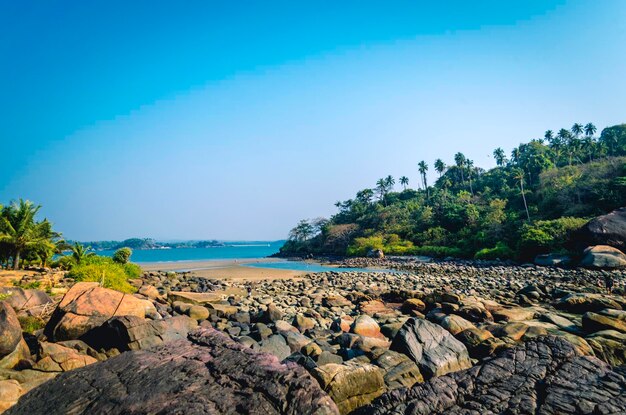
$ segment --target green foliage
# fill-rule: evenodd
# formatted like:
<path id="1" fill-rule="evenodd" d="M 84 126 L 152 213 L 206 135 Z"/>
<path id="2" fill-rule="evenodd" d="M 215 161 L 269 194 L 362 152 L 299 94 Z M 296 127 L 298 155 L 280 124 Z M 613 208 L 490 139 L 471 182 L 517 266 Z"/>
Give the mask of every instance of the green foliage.
<path id="1" fill-rule="evenodd" d="M 128 263 L 132 254 L 132 250 L 126 246 L 115 251 L 112 257 L 113 261 L 114 261 L 120 264 L 124 264 Z"/>
<path id="2" fill-rule="evenodd" d="M 462 257 L 462 250 L 458 248 L 454 247 L 442 246 L 435 246 L 423 245 L 425 246 L 416 247 L 412 250 L 414 255 L 425 256 L 437 258 L 454 257 Z"/>
<path id="3" fill-rule="evenodd" d="M 32 334 L 34 332 L 41 329 L 45 326 L 45 321 L 38 317 L 34 316 L 18 315 L 18 319 L 23 332 L 30 333 Z"/>
<path id="4" fill-rule="evenodd" d="M 129 278 L 137 278 L 140 273 L 140 268 L 135 264 L 128 263 L 123 265 L 115 262 L 110 257 L 97 256 L 93 256 L 86 259 L 79 264 L 74 265 L 67 276 L 77 281 L 81 281 L 99 282 L 104 287 L 127 293 L 135 292 L 136 290 L 128 281 Z"/>
<path id="5" fill-rule="evenodd" d="M 514 258 L 515 252 L 502 242 L 498 242 L 494 248 L 485 248 L 478 250 L 474 256 L 475 259 L 484 260 L 492 260 L 499 259 L 501 260 Z"/>
<path id="6" fill-rule="evenodd" d="M 524 258 L 528 259 L 542 253 L 556 252 L 560 252 L 566 249 L 565 245 L 571 232 L 578 229 L 584 225 L 588 220 L 584 218 L 566 217 L 553 220 L 537 221 L 532 224 L 524 224 L 520 235 L 519 248 L 520 255 Z"/>

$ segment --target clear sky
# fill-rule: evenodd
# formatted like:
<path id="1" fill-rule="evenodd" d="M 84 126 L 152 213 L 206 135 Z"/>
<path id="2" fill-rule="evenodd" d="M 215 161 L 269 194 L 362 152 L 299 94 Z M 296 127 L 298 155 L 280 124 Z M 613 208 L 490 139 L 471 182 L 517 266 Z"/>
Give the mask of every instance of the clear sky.
<path id="1" fill-rule="evenodd" d="M 415 186 L 418 180 L 417 163 L 423 159 L 431 165 L 436 158 L 452 163 L 454 153 L 461 150 L 479 166 L 492 167 L 491 151 L 500 145 L 509 152 L 515 145 L 543 135 L 544 130 L 569 127 L 575 122 L 593 122 L 600 128 L 626 121 L 626 2 L 621 0 L 557 0 L 404 2 L 396 1 L 197 1 L 26 1 L 0 2 L 0 202 L 22 197 L 43 204 L 43 212 L 67 238 L 83 240 L 153 237 L 159 239 L 280 239 L 299 219 L 332 215 L 335 201 L 351 198 L 359 189 L 373 186 L 378 177 L 407 175 Z"/>

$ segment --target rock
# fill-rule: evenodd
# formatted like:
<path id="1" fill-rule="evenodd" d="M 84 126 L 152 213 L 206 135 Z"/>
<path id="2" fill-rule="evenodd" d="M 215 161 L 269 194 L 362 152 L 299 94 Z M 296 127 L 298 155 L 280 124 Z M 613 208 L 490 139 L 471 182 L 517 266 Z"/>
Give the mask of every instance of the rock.
<path id="1" fill-rule="evenodd" d="M 284 337 L 280 335 L 272 335 L 266 339 L 261 342 L 260 346 L 260 350 L 265 352 L 270 353 L 275 356 L 280 360 L 284 359 L 292 353 Z"/>
<path id="2" fill-rule="evenodd" d="M 22 339 L 22 330 L 16 314 L 13 308 L 6 301 L 1 301 L 0 304 L 0 359 L 12 353 L 16 348 Z"/>
<path id="3" fill-rule="evenodd" d="M 255 352 L 236 343 L 213 329 L 203 329 L 189 336 L 189 340 L 179 340 L 148 350 L 127 352 L 103 362 L 63 374 L 26 394 L 7 414 L 50 414 L 133 413 L 137 414 L 162 413 L 195 414 L 208 413 L 290 414 L 338 414 L 337 407 L 305 370 L 293 363 L 282 364 L 272 355 Z"/>
<path id="4" fill-rule="evenodd" d="M 293 325 L 294 326 L 299 329 L 301 333 L 304 333 L 306 330 L 314 328 L 316 325 L 316 323 L 314 319 L 299 314 L 294 318 Z"/>
<path id="5" fill-rule="evenodd" d="M 583 329 L 588 333 L 592 333 L 603 330 L 615 330 L 626 334 L 626 311 L 618 310 L 603 310 L 598 313 L 588 312 L 584 314 L 582 319 Z"/>
<path id="6" fill-rule="evenodd" d="M 350 307 L 352 306 L 352 302 L 347 299 L 343 296 L 339 294 L 331 294 L 333 295 L 329 295 L 324 298 L 323 303 L 326 307 Z"/>
<path id="7" fill-rule="evenodd" d="M 536 265 L 545 266 L 566 266 L 571 265 L 572 261 L 571 257 L 567 255 L 557 254 L 543 254 L 535 256 L 534 262 Z"/>
<path id="8" fill-rule="evenodd" d="M 4 411 L 15 404 L 24 391 L 19 382 L 15 380 L 11 379 L 5 380 L 0 380 L 0 414 Z"/>
<path id="9" fill-rule="evenodd" d="M 476 328 L 468 328 L 454 336 L 465 345 L 468 350 L 470 357 L 477 358 L 479 354 L 477 348 L 482 342 L 493 337 L 490 331 Z"/>
<path id="10" fill-rule="evenodd" d="M 581 250 L 589 246 L 600 245 L 607 245 L 624 251 L 626 248 L 626 209 L 624 207 L 613 211 L 608 214 L 597 217 L 591 220 L 580 229 L 572 233 L 571 244 Z"/>
<path id="11" fill-rule="evenodd" d="M 144 284 L 139 288 L 138 293 L 143 295 L 149 298 L 154 300 L 159 299 L 163 297 L 155 286 L 148 284 Z"/>
<path id="12" fill-rule="evenodd" d="M 65 372 L 89 365 L 98 362 L 95 358 L 86 355 L 80 354 L 75 350 L 61 345 L 47 342 L 40 342 L 40 349 L 38 355 L 39 360 L 32 368 L 43 372 Z"/>
<path id="13" fill-rule="evenodd" d="M 352 325 L 354 321 L 353 317 L 347 315 L 343 315 L 336 319 L 331 326 L 331 330 L 332 329 L 337 332 L 349 332 Z"/>
<path id="14" fill-rule="evenodd" d="M 351 326 L 351 332 L 362 336 L 369 337 L 382 337 L 378 323 L 371 317 L 367 315 L 359 315 L 354 321 Z"/>
<path id="15" fill-rule="evenodd" d="M 606 308 L 621 310 L 621 305 L 612 299 L 600 294 L 576 293 L 572 294 L 569 294 L 561 298 L 554 306 L 559 309 L 574 313 L 584 313 L 590 311 L 599 311 Z"/>
<path id="16" fill-rule="evenodd" d="M 513 308 L 503 308 L 492 312 L 495 321 L 521 321 L 530 320 L 534 318 L 535 314 L 535 310 L 528 308 L 515 307 Z"/>
<path id="17" fill-rule="evenodd" d="M 381 354 L 372 359 L 372 363 L 380 367 L 385 370 L 384 379 L 385 383 L 388 389 L 394 389 L 402 387 L 410 387 L 419 382 L 423 382 L 423 378 L 416 364 L 407 356 L 401 353 L 396 352 L 389 350 L 381 351 Z"/>
<path id="18" fill-rule="evenodd" d="M 555 313 L 545 313 L 538 316 L 541 320 L 555 325 L 562 329 L 572 333 L 579 333 L 579 327 L 575 323 L 568 319 Z"/>
<path id="19" fill-rule="evenodd" d="M 86 343 L 97 350 L 105 350 L 116 349 L 120 351 L 139 350 L 144 349 L 172 341 L 186 338 L 189 332 L 197 327 L 197 322 L 186 316 L 178 316 L 156 321 L 147 320 L 134 316 L 119 316 L 106 321 L 103 325 L 86 333 L 83 337 Z"/>
<path id="20" fill-rule="evenodd" d="M 368 251 L 367 256 L 369 258 L 383 259 L 385 257 L 384 252 L 380 249 L 372 249 Z"/>
<path id="21" fill-rule="evenodd" d="M 497 337 L 507 337 L 513 340 L 518 341 L 522 338 L 529 329 L 528 325 L 521 322 L 516 321 L 507 324 L 497 329 L 494 334 Z"/>
<path id="22" fill-rule="evenodd" d="M 369 403 L 385 391 L 383 372 L 379 367 L 370 364 L 358 365 L 351 362 L 344 364 L 327 364 L 313 369 L 311 373 L 318 381 L 320 385 L 329 395 L 337 405 L 341 414 L 347 414 L 359 407 Z"/>
<path id="23" fill-rule="evenodd" d="M 471 328 L 475 328 L 474 324 L 466 320 L 460 316 L 452 314 L 445 317 L 438 324 L 450 332 L 453 336 L 463 331 Z"/>
<path id="24" fill-rule="evenodd" d="M 595 245 L 584 250 L 582 259 L 579 264 L 584 267 L 605 269 L 603 268 L 622 268 L 626 267 L 626 254 L 616 248 L 605 245 Z"/>
<path id="25" fill-rule="evenodd" d="M 439 376 L 470 367 L 471 363 L 466 347 L 448 332 L 439 326 L 423 319 L 410 318 L 403 326 L 393 340 L 390 349 L 405 354 L 418 364 L 421 372 L 425 377 Z"/>
<path id="26" fill-rule="evenodd" d="M 188 309 L 187 313 L 189 317 L 197 321 L 199 321 L 208 319 L 210 314 L 208 309 L 205 307 L 197 305 L 193 305 Z"/>
<path id="27" fill-rule="evenodd" d="M 178 301 L 194 305 L 205 305 L 214 303 L 218 303 L 224 299 L 224 295 L 219 293 L 207 292 L 204 293 L 188 292 L 173 291 L 168 293 L 168 298 L 171 302 Z"/>
<path id="28" fill-rule="evenodd" d="M 283 319 L 283 313 L 277 306 L 272 303 L 268 305 L 267 310 L 265 314 L 266 317 L 266 321 L 271 322 L 275 322 L 279 321 Z"/>
<path id="29" fill-rule="evenodd" d="M 401 312 L 407 314 L 411 315 L 415 312 L 423 313 L 425 311 L 426 307 L 425 303 L 421 300 L 417 298 L 411 298 L 406 300 L 405 300 L 401 308 Z"/>
<path id="30" fill-rule="evenodd" d="M 356 410 L 356 415 L 409 414 L 488 414 L 614 414 L 626 412 L 626 367 L 612 369 L 605 363 L 591 356 L 580 356 L 570 343 L 557 337 L 549 336 L 532 340 L 513 349 L 505 350 L 471 369 L 434 378 L 423 384 L 418 384 L 409 389 L 397 389 L 384 394 L 369 405 Z"/>
<path id="31" fill-rule="evenodd" d="M 12 369 L 18 366 L 21 361 L 29 359 L 31 357 L 29 348 L 24 339 L 20 337 L 20 339 L 14 350 L 10 353 L 0 359 L 0 369 Z"/>
<path id="32" fill-rule="evenodd" d="M 596 357 L 613 366 L 617 366 L 626 364 L 626 349 L 624 346 L 626 341 L 626 337 L 614 335 L 620 333 L 616 331 L 609 330 L 605 331 L 601 331 L 589 336 L 585 339 L 592 349 Z"/>
<path id="33" fill-rule="evenodd" d="M 43 307 L 53 303 L 52 299 L 43 291 L 35 289 L 24 289 L 17 287 L 0 287 L 0 293 L 8 297 L 4 300 L 17 312 L 24 310 L 34 310 L 43 311 Z"/>
<path id="34" fill-rule="evenodd" d="M 111 317 L 129 315 L 144 318 L 146 314 L 146 306 L 145 301 L 124 293 L 101 287 L 97 283 L 87 282 L 79 282 L 74 285 L 65 295 L 48 322 L 44 330 L 47 337 L 54 341 L 70 340 L 79 338 L 91 329 L 98 327 Z"/>

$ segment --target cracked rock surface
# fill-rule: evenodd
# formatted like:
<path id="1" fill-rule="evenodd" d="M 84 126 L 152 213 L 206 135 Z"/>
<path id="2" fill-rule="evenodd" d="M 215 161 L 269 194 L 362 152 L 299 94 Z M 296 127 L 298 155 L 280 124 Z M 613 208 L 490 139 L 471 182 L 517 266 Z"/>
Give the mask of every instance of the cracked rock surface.
<path id="1" fill-rule="evenodd" d="M 547 336 L 532 340 L 512 349 L 508 349 L 470 369 L 434 378 L 423 384 L 418 384 L 411 388 L 396 389 L 381 396 L 369 405 L 359 409 L 356 414 L 408 414 L 552 414 L 626 414 L 626 366 L 612 368 L 604 362 L 592 356 L 582 356 L 570 343 L 559 337 Z"/>
<path id="2" fill-rule="evenodd" d="M 304 369 L 293 363 L 281 364 L 275 356 L 246 349 L 214 329 L 210 328 L 191 333 L 188 340 L 179 340 L 148 350 L 128 352 L 104 362 L 65 373 L 24 395 L 16 405 L 8 410 L 5 414 L 155 414 L 233 414 L 237 413 L 260 414 L 338 414 L 338 409 L 330 398 Z"/>

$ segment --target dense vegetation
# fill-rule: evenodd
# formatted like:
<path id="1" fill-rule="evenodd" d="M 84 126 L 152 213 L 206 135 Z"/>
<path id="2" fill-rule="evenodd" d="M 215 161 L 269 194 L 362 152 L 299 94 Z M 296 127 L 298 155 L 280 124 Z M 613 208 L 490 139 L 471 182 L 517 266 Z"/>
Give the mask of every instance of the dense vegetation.
<path id="1" fill-rule="evenodd" d="M 225 245 L 215 240 L 191 241 L 167 242 L 160 242 L 150 238 L 131 238 L 123 241 L 98 241 L 86 242 L 82 244 L 93 247 L 92 248 L 96 250 L 116 250 L 125 247 L 137 250 L 152 249 L 177 248 L 203 248 L 221 246 Z"/>
<path id="2" fill-rule="evenodd" d="M 46 219 L 39 221 L 35 219 L 41 207 L 21 199 L 1 209 L 0 214 L 0 264 L 6 268 L 18 269 L 27 265 L 50 266 L 70 271 L 67 276 L 78 281 L 92 281 L 99 282 L 102 286 L 125 292 L 133 292 L 134 288 L 127 280 L 139 277 L 141 270 L 139 266 L 129 262 L 133 250 L 127 247 L 120 247 L 112 257 L 97 256 L 90 248 L 78 243 L 69 244 L 61 238 L 61 234 L 52 229 L 52 224 Z"/>
<path id="3" fill-rule="evenodd" d="M 359 191 L 354 199 L 335 203 L 339 211 L 329 219 L 302 220 L 290 233 L 289 239 L 281 251 L 284 255 L 309 253 L 351 255 L 365 255 L 372 249 L 382 249 L 386 254 L 470 257 L 485 259 L 501 258 L 528 259 L 539 253 L 568 251 L 567 239 L 570 232 L 580 227 L 591 217 L 626 205 L 626 124 L 606 128 L 596 137 L 596 127 L 590 123 L 583 126 L 577 123 L 570 129 L 561 129 L 556 133 L 547 130 L 542 139 L 534 139 L 515 148 L 508 159 L 503 149 L 497 148 L 493 153 L 497 166 L 487 171 L 478 167 L 462 153 L 455 154 L 453 164 L 447 165 L 440 158 L 432 164 L 439 177 L 433 185 L 427 183 L 428 164 L 423 160 L 417 164 L 420 180 L 419 189 L 411 189 L 406 175 L 398 179 L 403 191 L 394 191 L 395 179 L 391 176 L 378 180 L 374 188 Z"/>

